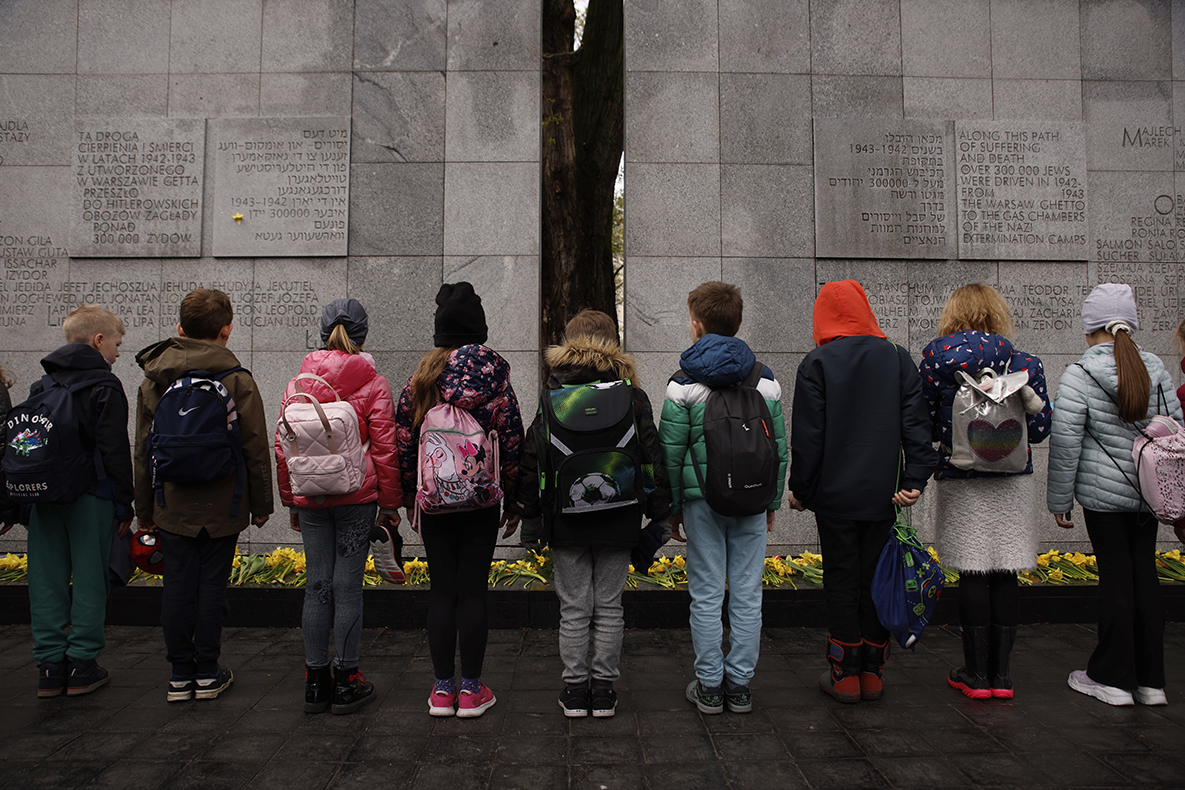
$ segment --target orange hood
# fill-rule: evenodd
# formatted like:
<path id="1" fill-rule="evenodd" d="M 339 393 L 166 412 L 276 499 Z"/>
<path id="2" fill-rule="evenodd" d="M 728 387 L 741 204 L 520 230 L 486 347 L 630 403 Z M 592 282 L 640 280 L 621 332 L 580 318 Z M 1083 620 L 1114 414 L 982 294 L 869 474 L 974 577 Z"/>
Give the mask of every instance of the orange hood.
<path id="1" fill-rule="evenodd" d="M 819 293 L 813 308 L 813 339 L 818 347 L 838 338 L 854 336 L 885 337 L 870 306 L 867 296 L 859 283 L 852 280 L 825 283 Z"/>

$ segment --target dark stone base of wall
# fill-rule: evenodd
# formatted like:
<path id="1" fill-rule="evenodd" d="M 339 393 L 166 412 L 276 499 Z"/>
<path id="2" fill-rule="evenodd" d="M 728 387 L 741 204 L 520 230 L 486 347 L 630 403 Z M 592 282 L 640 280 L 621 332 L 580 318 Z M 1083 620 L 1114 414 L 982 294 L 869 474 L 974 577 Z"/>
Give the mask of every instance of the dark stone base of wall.
<path id="1" fill-rule="evenodd" d="M 226 627 L 293 627 L 300 626 L 304 589 L 272 586 L 228 588 L 231 609 Z M 1097 589 L 1094 585 L 1021 587 L 1020 622 L 1025 623 L 1097 623 Z M 499 588 L 489 590 L 490 628 L 558 628 L 559 605 L 554 591 Z M 418 629 L 426 627 L 429 590 L 422 588 L 387 586 L 364 589 L 364 627 L 372 628 Z M 686 590 L 627 589 L 623 595 L 626 628 L 687 628 L 689 596 Z M 825 627 L 826 615 L 822 587 L 804 584 L 798 589 L 765 590 L 763 602 L 763 623 L 770 627 Z M 114 625 L 159 625 L 161 586 L 134 586 L 112 589 L 108 602 L 107 623 Z M 25 585 L 0 585 L 0 625 L 29 623 L 28 591 Z M 1169 622 L 1185 621 L 1185 585 L 1161 585 Z M 958 586 L 943 591 L 932 624 L 958 623 Z"/>

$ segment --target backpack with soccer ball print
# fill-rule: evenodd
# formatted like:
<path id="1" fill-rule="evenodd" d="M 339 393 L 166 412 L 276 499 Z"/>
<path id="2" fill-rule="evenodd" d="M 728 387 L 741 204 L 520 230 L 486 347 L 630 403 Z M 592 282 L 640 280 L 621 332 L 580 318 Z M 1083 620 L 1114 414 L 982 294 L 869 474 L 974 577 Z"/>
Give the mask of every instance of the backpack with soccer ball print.
<path id="1" fill-rule="evenodd" d="M 634 417 L 632 383 L 628 380 L 593 383 L 544 390 L 540 397 L 541 431 L 537 441 L 539 453 L 539 482 L 543 500 L 552 515 L 580 514 L 637 505 L 641 498 L 643 485 L 639 475 L 640 443 Z"/>

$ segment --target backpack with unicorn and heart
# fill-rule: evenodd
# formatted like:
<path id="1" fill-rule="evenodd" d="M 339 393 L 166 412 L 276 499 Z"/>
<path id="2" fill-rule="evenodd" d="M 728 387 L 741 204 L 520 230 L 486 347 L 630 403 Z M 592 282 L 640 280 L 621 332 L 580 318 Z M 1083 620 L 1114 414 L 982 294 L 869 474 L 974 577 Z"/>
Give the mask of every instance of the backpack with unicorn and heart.
<path id="1" fill-rule="evenodd" d="M 1029 373 L 1022 371 L 1000 375 L 989 369 L 984 369 L 974 378 L 961 370 L 955 372 L 961 381 L 952 405 L 952 441 L 950 465 L 966 471 L 1005 473 L 1017 474 L 1024 471 L 1029 461 L 1026 411 L 1022 390 L 1027 386 Z"/>

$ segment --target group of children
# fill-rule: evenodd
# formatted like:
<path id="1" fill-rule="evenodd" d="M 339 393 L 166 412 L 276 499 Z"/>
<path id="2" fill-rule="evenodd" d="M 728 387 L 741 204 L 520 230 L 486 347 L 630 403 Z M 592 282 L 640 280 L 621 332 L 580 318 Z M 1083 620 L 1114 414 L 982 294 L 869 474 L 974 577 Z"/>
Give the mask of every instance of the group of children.
<path id="1" fill-rule="evenodd" d="M 1062 380 L 1067 402 L 1089 399 L 1090 408 L 1051 409 L 1040 360 L 1011 348 L 1007 305 L 988 285 L 965 286 L 950 297 L 939 336 L 924 352 L 921 374 L 907 351 L 886 340 L 858 282 L 825 283 L 813 307 L 814 349 L 797 368 L 789 442 L 782 417 L 782 385 L 738 335 L 744 307 L 739 288 L 722 282 L 707 282 L 688 294 L 690 345 L 668 381 L 659 423 L 609 315 L 587 309 L 570 320 L 562 343 L 545 353 L 548 376 L 533 423 L 524 432 L 506 361 L 489 347 L 482 301 L 469 283 L 444 284 L 437 296 L 433 345 L 397 397 L 364 348 L 369 317 L 356 299 L 338 299 L 323 308 L 320 350 L 306 356 L 284 399 L 349 403 L 356 414 L 365 458 L 360 487 L 329 496 L 296 493 L 290 466 L 295 437 L 268 424 L 256 383 L 227 348 L 234 314 L 226 294 L 202 288 L 184 297 L 176 336 L 152 345 L 136 355 L 146 377 L 137 394 L 135 458 L 127 440 L 127 400 L 111 371 L 125 330 L 118 317 L 96 307 L 79 307 L 65 322 L 67 345 L 42 360 L 48 376 L 32 388 L 81 383 L 82 443 L 97 452 L 92 484 L 74 502 L 32 505 L 28 518 L 29 589 L 40 697 L 85 694 L 108 681 L 95 659 L 101 650 L 111 539 L 129 530 L 133 509 L 141 529 L 158 534 L 164 554 L 163 628 L 170 664 L 168 701 L 216 698 L 234 679 L 218 662 L 227 583 L 238 533 L 272 514 L 271 458 L 274 448 L 281 500 L 306 547 L 307 574 L 304 613 L 307 712 L 349 713 L 374 699 L 374 686 L 358 672 L 362 575 L 368 550 L 385 579 L 400 582 L 401 507 L 423 540 L 431 575 L 428 638 L 435 678 L 427 702 L 432 716 L 478 717 L 497 700 L 481 679 L 487 638 L 486 581 L 496 542 L 522 526 L 523 546 L 551 545 L 561 616 L 559 641 L 564 687 L 558 702 L 567 717 L 614 715 L 623 628 L 621 597 L 632 554 L 647 533 L 652 547 L 672 538 L 686 542 L 691 632 L 696 658 L 686 696 L 702 713 L 749 712 L 760 643 L 763 569 L 767 537 L 786 491 L 791 508 L 815 512 L 823 558 L 829 637 L 821 689 L 842 702 L 879 699 L 890 641 L 871 600 L 872 575 L 899 508 L 915 505 L 933 472 L 940 481 L 939 547 L 962 572 L 960 602 L 965 661 L 948 682 L 972 698 L 1013 696 L 1007 666 L 1016 627 L 1015 571 L 1032 564 L 1035 553 L 1032 465 L 1011 474 L 965 473 L 951 465 L 951 407 L 958 371 L 1028 372 L 1028 442 L 1039 442 L 1053 429 L 1048 506 L 1067 527 L 1073 495 L 1082 500 L 1099 557 L 1101 593 L 1119 584 L 1088 671 L 1071 675 L 1070 686 L 1114 704 L 1164 704 L 1163 651 L 1154 616 L 1158 598 L 1145 579 L 1156 534 L 1138 500 L 1118 485 L 1085 437 L 1101 431 L 1118 453 L 1159 402 L 1180 421 L 1180 403 L 1163 399 L 1168 374 L 1153 355 L 1135 353 L 1128 334 L 1137 327 L 1130 287 L 1102 285 L 1087 300 L 1082 319 L 1090 346 L 1081 368 L 1101 389 L 1071 369 Z M 228 398 L 241 463 L 239 471 L 201 484 L 161 481 L 149 436 L 163 396 L 196 372 L 214 380 Z M 433 415 L 442 405 L 467 414 L 490 444 L 467 444 L 458 457 L 424 458 Z M 473 492 L 479 468 L 498 473 L 481 485 L 482 505 L 454 512 L 429 508 L 422 497 L 425 468 L 445 490 Z M 580 445 L 623 426 L 614 447 Z M 983 508 L 1007 505 L 1014 517 L 982 519 Z M 1102 398 L 1117 389 L 1116 419 L 1108 421 Z M 1108 496 L 1096 503 L 1091 485 L 1106 477 Z M 729 630 L 727 654 L 722 644 L 726 586 Z M 1145 376 L 1131 393 L 1136 361 Z"/>

